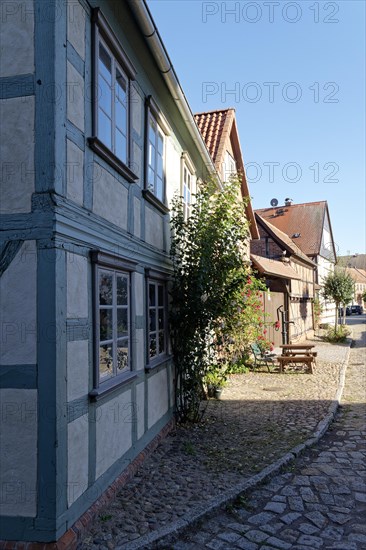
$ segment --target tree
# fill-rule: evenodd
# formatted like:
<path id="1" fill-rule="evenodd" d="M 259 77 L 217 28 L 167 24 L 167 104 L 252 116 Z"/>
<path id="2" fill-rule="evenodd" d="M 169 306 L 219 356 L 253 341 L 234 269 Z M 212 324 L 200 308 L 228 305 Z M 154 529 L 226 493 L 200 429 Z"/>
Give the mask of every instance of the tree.
<path id="1" fill-rule="evenodd" d="M 223 363 L 239 353 L 244 345 L 243 335 L 254 327 L 255 323 L 248 313 L 248 306 L 260 312 L 261 304 L 254 298 L 265 286 L 259 281 L 255 281 L 250 278 L 251 269 L 244 260 L 249 240 L 249 226 L 245 216 L 245 201 L 241 199 L 239 178 L 234 178 L 220 191 L 211 183 L 204 184 L 198 193 L 189 218 L 185 220 L 181 196 L 174 199 L 172 211 L 172 237 L 171 254 L 174 270 L 171 292 L 172 304 L 170 318 L 172 345 L 176 371 L 176 412 L 179 421 L 197 421 L 200 416 L 200 404 L 203 394 L 203 380 L 210 370 L 219 370 Z"/>
<path id="2" fill-rule="evenodd" d="M 362 298 L 363 302 L 366 302 L 366 290 L 365 290 L 362 295 Z"/>
<path id="3" fill-rule="evenodd" d="M 343 271 L 337 271 L 334 273 L 329 274 L 323 283 L 322 295 L 325 299 L 329 299 L 335 302 L 336 308 L 335 330 L 337 329 L 338 323 L 338 311 L 340 306 L 342 305 L 344 310 L 349 302 L 354 298 L 354 281 L 349 274 Z"/>

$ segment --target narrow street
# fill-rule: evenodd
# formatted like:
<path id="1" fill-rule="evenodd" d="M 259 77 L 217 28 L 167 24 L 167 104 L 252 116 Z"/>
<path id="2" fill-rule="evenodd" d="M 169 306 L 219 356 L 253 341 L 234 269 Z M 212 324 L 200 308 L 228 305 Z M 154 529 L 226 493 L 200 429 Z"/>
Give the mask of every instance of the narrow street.
<path id="1" fill-rule="evenodd" d="M 317 446 L 309 450 L 281 474 L 274 477 L 269 483 L 238 499 L 236 503 L 215 515 L 172 544 L 159 543 L 155 548 L 174 550 L 204 549 L 219 550 L 239 549 L 246 550 L 270 550 L 277 549 L 312 550 L 316 549 L 337 550 L 361 550 L 366 548 L 366 447 L 365 443 L 366 427 L 366 367 L 365 360 L 366 338 L 366 315 L 347 318 L 347 324 L 352 328 L 354 341 L 350 356 L 342 402 L 336 420 Z"/>

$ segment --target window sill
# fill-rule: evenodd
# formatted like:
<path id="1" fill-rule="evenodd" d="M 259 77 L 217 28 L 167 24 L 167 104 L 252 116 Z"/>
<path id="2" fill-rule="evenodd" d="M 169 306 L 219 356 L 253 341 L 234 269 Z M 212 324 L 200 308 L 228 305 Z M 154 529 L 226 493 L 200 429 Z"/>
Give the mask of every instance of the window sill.
<path id="1" fill-rule="evenodd" d="M 142 192 L 142 193 L 145 199 L 152 204 L 159 210 L 163 213 L 165 214 L 169 212 L 169 208 L 156 197 L 150 190 L 146 189 L 145 188 Z"/>
<path id="2" fill-rule="evenodd" d="M 165 355 L 157 358 L 152 361 L 152 362 L 145 366 L 145 372 L 149 372 L 155 370 L 155 369 L 164 365 L 172 360 L 172 355 Z"/>
<path id="3" fill-rule="evenodd" d="M 137 377 L 137 372 L 127 372 L 129 373 L 124 373 L 105 382 L 99 387 L 92 390 L 89 394 L 89 398 L 93 401 L 97 401 L 108 395 L 114 391 L 131 382 Z"/>
<path id="4" fill-rule="evenodd" d="M 139 177 L 127 166 L 107 147 L 96 137 L 91 137 L 93 138 L 88 138 L 88 143 L 91 149 L 107 162 L 109 164 L 130 183 L 134 183 Z"/>

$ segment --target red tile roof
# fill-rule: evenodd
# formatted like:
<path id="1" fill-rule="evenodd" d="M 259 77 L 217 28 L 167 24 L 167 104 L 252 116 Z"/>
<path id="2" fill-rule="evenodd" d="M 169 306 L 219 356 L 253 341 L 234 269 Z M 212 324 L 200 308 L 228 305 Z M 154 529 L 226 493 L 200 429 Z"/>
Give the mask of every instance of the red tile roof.
<path id="1" fill-rule="evenodd" d="M 238 172 L 242 175 L 242 196 L 251 198 L 245 174 L 244 165 L 236 121 L 234 108 L 217 110 L 199 113 L 194 115 L 195 120 L 211 156 L 216 169 L 220 175 L 222 170 L 222 164 L 224 161 L 228 143 L 231 142 Z M 246 214 L 250 224 L 251 238 L 256 239 L 260 238 L 251 202 L 249 199 L 246 209 Z"/>
<path id="2" fill-rule="evenodd" d="M 314 256 L 320 253 L 323 230 L 324 219 L 327 209 L 327 205 L 326 201 L 312 203 L 294 204 L 290 206 L 280 206 L 273 208 L 260 209 L 255 211 L 263 218 L 279 229 L 290 237 L 305 255 Z"/>
<path id="3" fill-rule="evenodd" d="M 235 111 L 231 108 L 227 109 L 198 113 L 194 115 L 195 120 L 200 131 L 204 139 L 210 154 L 216 167 L 220 172 L 221 166 L 216 164 L 221 162 L 221 157 L 223 141 L 226 136 L 223 134 L 227 134 L 231 129 L 233 116 L 235 116 Z"/>
<path id="4" fill-rule="evenodd" d="M 265 219 L 258 214 L 258 210 L 255 213 L 257 219 L 257 223 L 261 224 L 273 236 L 292 254 L 296 256 L 307 264 L 315 266 L 316 264 L 311 260 L 308 257 L 287 234 L 282 231 Z"/>

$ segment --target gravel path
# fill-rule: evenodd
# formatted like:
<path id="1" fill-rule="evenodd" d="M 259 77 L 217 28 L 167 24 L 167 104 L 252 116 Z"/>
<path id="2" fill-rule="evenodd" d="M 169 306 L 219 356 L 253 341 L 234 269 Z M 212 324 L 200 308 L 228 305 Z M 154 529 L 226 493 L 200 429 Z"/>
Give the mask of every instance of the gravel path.
<path id="1" fill-rule="evenodd" d="M 171 544 L 161 543 L 150 547 L 168 550 L 232 550 L 236 549 L 249 550 L 312 550 L 316 549 L 333 550 L 361 550 L 366 548 L 366 389 L 366 364 L 365 360 L 366 334 L 363 330 L 365 325 L 355 326 L 356 347 L 351 350 L 342 403 L 335 421 L 320 442 L 291 464 L 284 473 L 276 476 L 267 484 L 247 494 L 241 495 L 233 505 L 217 513 L 210 519 L 202 522 L 200 527 L 192 528 L 189 533 Z"/>
<path id="2" fill-rule="evenodd" d="M 124 549 L 144 535 L 172 523 L 200 505 L 204 504 L 271 464 L 296 445 L 304 441 L 313 434 L 318 424 L 326 415 L 337 390 L 341 367 L 348 353 L 348 347 L 340 345 L 335 346 L 316 342 L 318 357 L 317 366 L 313 375 L 302 372 L 284 374 L 260 372 L 232 376 L 219 401 L 211 400 L 204 404 L 206 408 L 205 416 L 200 424 L 188 427 L 179 426 L 163 442 L 145 463 L 132 481 L 121 490 L 115 501 L 100 514 L 99 519 L 82 540 L 79 548 L 93 550 Z"/>

